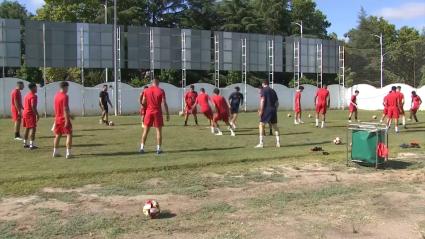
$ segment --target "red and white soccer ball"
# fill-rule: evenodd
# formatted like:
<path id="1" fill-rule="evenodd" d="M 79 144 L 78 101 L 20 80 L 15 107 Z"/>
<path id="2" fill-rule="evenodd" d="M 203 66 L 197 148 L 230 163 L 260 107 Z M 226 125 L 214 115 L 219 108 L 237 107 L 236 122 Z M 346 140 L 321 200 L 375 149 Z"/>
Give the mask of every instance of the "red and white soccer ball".
<path id="1" fill-rule="evenodd" d="M 291 118 L 292 116 L 289 112 L 287 116 L 289 118 Z"/>
<path id="2" fill-rule="evenodd" d="M 376 120 L 378 118 L 376 117 L 378 116 L 374 115 L 371 117 Z"/>
<path id="3" fill-rule="evenodd" d="M 159 203 L 155 200 L 147 200 L 144 205 L 143 210 L 143 214 L 148 217 L 152 219 L 156 218 L 159 216 L 160 212 L 160 208 Z"/>
<path id="4" fill-rule="evenodd" d="M 340 138 L 341 137 L 336 137 L 333 141 L 334 144 L 336 145 L 340 145 L 342 142 Z"/>

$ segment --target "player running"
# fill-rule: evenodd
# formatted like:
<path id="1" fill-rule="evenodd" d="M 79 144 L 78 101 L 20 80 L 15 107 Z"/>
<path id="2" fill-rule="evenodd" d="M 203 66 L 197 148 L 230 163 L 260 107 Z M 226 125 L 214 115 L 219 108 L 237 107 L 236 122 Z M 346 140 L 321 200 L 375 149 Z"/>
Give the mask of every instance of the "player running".
<path id="1" fill-rule="evenodd" d="M 410 115 L 409 120 L 412 120 L 412 118 L 416 121 L 414 122 L 419 122 L 416 114 L 419 109 L 422 102 L 422 101 L 418 94 L 414 91 L 412 91 L 411 96 L 412 99 L 411 104 Z"/>
<path id="2" fill-rule="evenodd" d="M 197 115 L 197 111 L 195 103 L 196 99 L 198 95 L 195 89 L 194 85 L 190 85 L 190 89 L 185 95 L 185 122 L 184 126 L 187 126 L 187 122 L 190 114 L 192 114 L 194 118 L 196 126 L 197 125 L 198 125 Z"/>
<path id="3" fill-rule="evenodd" d="M 108 89 L 108 85 L 103 85 L 102 91 L 100 92 L 99 97 L 99 106 L 102 112 L 101 114 L 101 118 L 100 123 L 104 123 L 107 125 L 109 125 L 109 112 L 108 103 L 113 109 L 113 106 L 110 100 L 109 95 L 107 91 Z"/>
<path id="4" fill-rule="evenodd" d="M 276 140 L 276 147 L 280 147 L 280 134 L 279 129 L 277 125 L 277 111 L 279 104 L 278 98 L 276 93 L 273 89 L 269 87 L 269 80 L 264 80 L 262 84 L 263 90 L 262 88 L 261 95 L 260 104 L 258 113 L 260 118 L 259 129 L 259 144 L 255 148 L 264 148 L 264 128 L 266 124 L 271 124 L 275 134 Z"/>
<path id="5" fill-rule="evenodd" d="M 219 128 L 217 122 L 221 120 L 225 122 L 225 123 L 228 127 L 228 129 L 231 133 L 231 136 L 235 136 L 235 134 L 229 122 L 229 112 L 230 112 L 228 104 L 223 96 L 220 95 L 220 92 L 218 88 L 215 88 L 213 91 L 212 101 L 215 107 L 216 111 L 213 118 L 213 125 L 217 136 L 218 135 L 223 135 L 223 134 Z"/>
<path id="6" fill-rule="evenodd" d="M 203 113 L 205 117 L 209 120 L 209 124 L 211 128 L 211 133 L 213 133 L 214 135 L 215 131 L 213 121 L 213 113 L 209 103 L 210 98 L 206 92 L 205 94 L 205 89 L 203 88 L 200 89 L 200 94 L 198 94 L 194 107 L 196 107 L 198 104 L 200 107 L 201 113 Z"/>
<path id="7" fill-rule="evenodd" d="M 405 100 L 404 95 L 401 91 L 401 86 L 397 86 L 397 90 L 396 92 L 398 96 L 398 99 L 400 103 L 400 114 L 402 117 L 402 124 L 406 130 L 407 127 L 406 126 L 406 120 L 404 108 Z"/>
<path id="8" fill-rule="evenodd" d="M 294 106 L 295 117 L 294 122 L 295 125 L 301 124 L 305 124 L 304 123 L 301 118 L 302 117 L 301 100 L 301 96 L 304 89 L 304 87 L 303 86 L 299 86 L 297 90 L 295 95 Z"/>
<path id="9" fill-rule="evenodd" d="M 60 141 L 62 135 L 66 135 L 66 159 L 70 159 L 72 156 L 71 152 L 72 144 L 72 125 L 71 120 L 72 118 L 70 114 L 69 103 L 69 96 L 67 95 L 69 87 L 69 83 L 65 81 L 60 83 L 60 91 L 55 94 L 54 101 L 55 122 L 54 135 L 55 133 L 53 152 L 53 157 L 59 157 L 58 149 Z"/>
<path id="10" fill-rule="evenodd" d="M 142 104 L 146 106 L 146 112 L 143 123 L 144 125 L 140 148 L 139 152 L 142 154 L 144 153 L 144 146 L 149 132 L 151 127 L 156 127 L 156 142 L 157 140 L 156 154 L 162 154 L 161 144 L 162 146 L 162 128 L 164 124 L 163 119 L 162 104 L 165 110 L 166 116 L 166 120 L 169 121 L 169 115 L 168 106 L 166 100 L 166 96 L 164 90 L 159 87 L 159 80 L 156 76 L 152 81 L 152 85 L 144 91 L 144 95 L 142 100 Z"/>
<path id="11" fill-rule="evenodd" d="M 239 109 L 239 107 L 243 104 L 244 100 L 244 97 L 242 93 L 240 93 L 240 87 L 236 86 L 235 89 L 235 91 L 229 96 L 228 101 L 229 103 L 231 116 L 230 123 L 234 130 L 236 127 L 236 121 L 238 117 Z"/>
<path id="12" fill-rule="evenodd" d="M 319 128 L 319 121 L 320 113 L 322 116 L 321 128 L 325 128 L 325 124 L 327 109 L 329 108 L 330 104 L 330 95 L 326 85 L 323 85 L 322 88 L 318 89 L 314 99 L 314 103 L 316 108 L 316 122 L 315 126 Z"/>
<path id="13" fill-rule="evenodd" d="M 39 119 L 39 115 L 37 109 L 37 87 L 35 83 L 29 83 L 28 87 L 30 91 L 25 97 L 24 99 L 23 122 L 23 127 L 25 128 L 24 139 L 23 144 L 24 142 L 24 148 L 28 148 L 32 150 L 38 148 L 34 143 L 37 125 Z M 30 138 L 29 143 L 28 142 L 28 137 Z"/>
<path id="14" fill-rule="evenodd" d="M 392 91 L 388 91 L 390 92 L 383 98 L 383 107 L 384 105 L 383 113 L 380 120 L 380 123 L 383 123 L 388 113 L 388 108 L 387 103 L 386 105 L 388 95 L 392 93 Z"/>
<path id="15" fill-rule="evenodd" d="M 14 123 L 14 139 L 17 140 L 22 140 L 20 133 L 20 130 L 22 118 L 22 112 L 23 108 L 22 103 L 22 97 L 21 92 L 24 88 L 24 85 L 22 81 L 18 81 L 16 87 L 11 93 L 11 112 L 12 120 Z"/>
<path id="16" fill-rule="evenodd" d="M 393 85 L 391 93 L 388 94 L 386 98 L 386 104 L 388 108 L 387 117 L 388 117 L 387 122 L 387 127 L 390 128 L 392 120 L 394 120 L 395 126 L 395 132 L 397 133 L 399 132 L 398 125 L 399 119 L 399 115 L 401 111 L 401 103 L 399 94 L 395 91 L 398 89 L 394 86 Z"/>
<path id="17" fill-rule="evenodd" d="M 359 95 L 359 91 L 357 90 L 355 90 L 354 95 L 353 94 L 350 101 L 349 110 L 349 115 L 348 120 L 350 123 L 352 122 L 351 119 L 354 113 L 355 122 L 356 121 L 358 121 L 358 113 L 357 96 Z"/>
<path id="18" fill-rule="evenodd" d="M 144 86 L 143 90 L 141 91 L 139 99 L 140 107 L 140 114 L 142 127 L 143 129 L 144 125 L 143 123 L 146 112 L 146 105 L 143 104 L 143 100 L 144 92 L 148 87 L 149 86 Z"/>

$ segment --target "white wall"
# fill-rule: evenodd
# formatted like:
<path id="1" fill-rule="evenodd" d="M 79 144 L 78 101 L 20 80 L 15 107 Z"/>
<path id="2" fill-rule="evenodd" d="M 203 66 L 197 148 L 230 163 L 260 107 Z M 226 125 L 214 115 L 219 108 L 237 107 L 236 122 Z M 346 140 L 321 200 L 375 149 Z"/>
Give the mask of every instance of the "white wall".
<path id="1" fill-rule="evenodd" d="M 348 106 L 352 92 L 359 89 L 358 104 L 360 109 L 369 110 L 379 110 L 383 108 L 382 103 L 383 97 L 389 92 L 392 85 L 388 85 L 381 89 L 369 85 L 362 84 L 347 88 L 343 88 L 338 85 L 330 85 L 329 88 L 332 108 L 340 108 Z M 70 107 L 73 114 L 78 115 L 82 115 L 83 109 L 83 90 L 84 92 L 84 107 L 86 115 L 93 115 L 99 113 L 98 98 L 100 90 L 104 84 L 93 87 L 84 87 L 71 81 L 69 90 L 70 100 Z M 135 88 L 123 83 L 121 86 L 122 90 L 121 105 L 123 114 L 133 114 L 139 112 L 139 106 L 138 99 L 142 88 Z M 10 116 L 10 93 L 20 79 L 14 78 L 0 78 L 0 101 L 0 115 L 4 117 Z M 47 112 L 50 116 L 53 112 L 53 99 L 55 94 L 59 89 L 59 82 L 48 84 L 45 88 L 38 88 L 39 103 L 38 108 L 40 113 L 44 113 L 46 104 Z M 182 89 L 167 83 L 161 83 L 161 87 L 166 92 L 167 100 L 171 112 L 177 112 L 181 110 Z M 283 85 L 275 84 L 274 88 L 279 96 L 280 108 L 285 110 L 289 110 L 293 109 L 294 95 L 294 90 Z M 302 97 L 302 109 L 314 109 L 314 98 L 317 87 L 310 85 L 304 85 L 305 88 Z M 258 109 L 259 89 L 248 85 L 247 88 L 247 108 L 250 112 Z M 401 86 L 406 99 L 405 110 L 410 108 L 410 99 L 411 91 L 415 89 L 408 85 L 402 84 L 394 84 Z M 221 89 L 221 94 L 227 98 L 233 91 L 236 86 L 240 86 L 242 94 L 244 90 L 243 84 L 234 84 Z M 201 87 L 211 94 L 215 86 L 204 83 L 199 83 L 194 85 L 198 92 Z M 425 100 L 425 86 L 416 90 L 422 99 Z M 115 91 L 110 89 L 111 100 L 114 104 Z M 26 87 L 23 92 L 23 96 L 28 92 L 27 88 L 28 82 L 23 81 Z M 421 110 L 425 110 L 425 104 L 422 104 Z M 113 87 L 114 83 L 107 83 Z M 46 92 L 46 101 L 43 93 Z"/>

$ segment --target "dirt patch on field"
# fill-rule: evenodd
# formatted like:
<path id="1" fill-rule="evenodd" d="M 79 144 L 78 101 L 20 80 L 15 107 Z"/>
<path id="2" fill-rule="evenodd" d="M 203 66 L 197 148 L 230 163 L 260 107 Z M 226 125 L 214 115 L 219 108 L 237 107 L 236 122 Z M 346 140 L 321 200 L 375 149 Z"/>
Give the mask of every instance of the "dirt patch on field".
<path id="1" fill-rule="evenodd" d="M 119 195 L 103 195 L 95 192 L 102 189 L 102 185 L 87 185 L 83 187 L 71 189 L 55 188 L 44 188 L 40 195 L 12 198 L 4 198 L 0 203 L 0 222 L 16 222 L 15 231 L 32 231 L 39 219 L 44 217 L 47 209 L 58 214 L 64 220 L 77 214 L 100 215 L 107 217 L 119 217 L 122 221 L 136 219 L 138 226 L 118 234 L 121 238 L 208 238 L 212 237 L 225 238 L 409 238 L 423 238 L 425 215 L 425 170 L 401 170 L 363 171 L 353 168 L 342 171 L 335 171 L 330 168 L 319 165 L 306 165 L 296 168 L 284 166 L 257 169 L 256 180 L 250 181 L 241 187 L 227 186 L 209 189 L 205 197 L 198 198 L 185 195 L 168 194 L 123 196 Z M 163 210 L 167 212 L 166 222 L 154 221 L 139 225 L 144 201 L 154 198 L 159 201 Z M 142 183 L 153 187 L 168 183 L 161 178 L 153 178 Z M 285 180 L 276 181 L 260 180 L 262 175 L 269 178 L 276 174 L 284 176 Z M 202 177 L 222 179 L 227 177 L 214 173 L 207 173 Z M 88 235 L 80 235 L 77 237 L 96 238 L 103 236 L 95 231 Z M 242 175 L 232 175 L 236 178 L 246 177 Z M 349 191 L 353 189 L 358 190 L 355 194 Z M 150 227 L 143 231 L 146 226 Z"/>

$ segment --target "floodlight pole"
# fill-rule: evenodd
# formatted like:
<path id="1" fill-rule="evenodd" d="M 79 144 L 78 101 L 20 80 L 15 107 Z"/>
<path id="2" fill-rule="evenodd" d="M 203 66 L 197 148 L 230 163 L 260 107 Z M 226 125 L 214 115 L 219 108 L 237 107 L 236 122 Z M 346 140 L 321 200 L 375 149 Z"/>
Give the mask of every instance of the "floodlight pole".
<path id="1" fill-rule="evenodd" d="M 117 0 L 114 0 L 114 5 L 113 10 L 114 14 L 113 19 L 113 57 L 114 77 L 114 87 L 115 92 L 114 103 L 115 107 L 114 108 L 114 113 L 116 117 L 118 114 L 118 107 L 117 107 L 119 103 L 118 100 L 118 81 L 117 77 L 118 73 L 117 68 Z"/>
<path id="2" fill-rule="evenodd" d="M 294 24 L 300 27 L 300 39 L 304 38 L 303 37 L 303 24 L 302 20 L 299 22 L 292 22 L 292 24 Z M 300 73 L 302 79 L 303 76 L 302 67 L 300 67 Z M 299 49 L 301 48 L 300 46 Z"/>
<path id="3" fill-rule="evenodd" d="M 384 58 L 383 49 L 383 36 L 381 32 L 380 35 L 377 35 L 373 34 L 373 36 L 379 38 L 380 44 L 380 83 L 382 89 L 383 87 L 383 63 L 384 59 L 382 58 Z"/>
<path id="4" fill-rule="evenodd" d="M 47 117 L 47 91 L 46 86 L 47 88 L 46 70 L 46 39 L 45 35 L 46 35 L 45 23 L 43 23 L 42 27 L 42 31 L 43 49 L 43 77 L 44 85 L 43 89 L 44 97 L 44 115 L 46 119 Z"/>
<path id="5" fill-rule="evenodd" d="M 107 9 L 108 5 L 107 4 L 108 0 L 105 0 L 105 4 L 103 4 L 105 12 L 104 11 L 105 19 L 105 24 L 107 24 Z M 105 71 L 105 81 L 107 84 L 108 80 L 108 69 L 106 66 Z"/>

